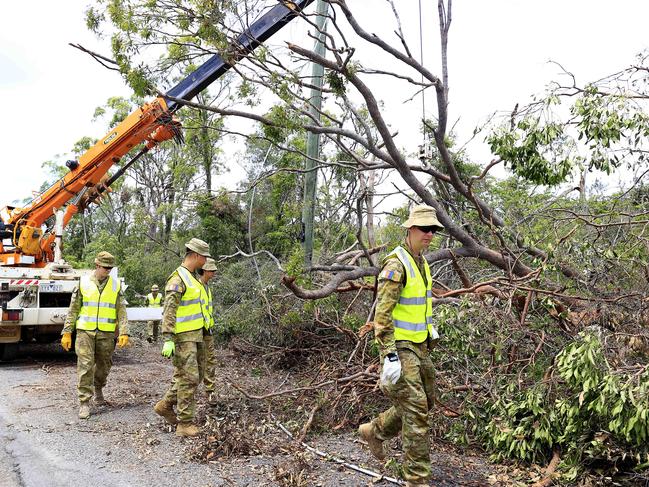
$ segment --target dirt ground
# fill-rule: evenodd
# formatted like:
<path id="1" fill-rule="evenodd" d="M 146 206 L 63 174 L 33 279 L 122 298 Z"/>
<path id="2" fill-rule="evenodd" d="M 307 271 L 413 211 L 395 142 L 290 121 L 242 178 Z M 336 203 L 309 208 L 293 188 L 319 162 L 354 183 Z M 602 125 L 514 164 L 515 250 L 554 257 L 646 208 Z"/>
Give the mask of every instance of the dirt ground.
<path id="1" fill-rule="evenodd" d="M 254 358 L 228 350 L 220 350 L 216 382 L 222 385 L 217 405 L 208 405 L 202 389 L 199 395 L 198 419 L 204 431 L 199 438 L 181 440 L 152 410 L 152 406 L 164 394 L 172 374 L 172 363 L 159 355 L 159 345 L 152 345 L 135 338 L 131 347 L 116 351 L 105 394 L 112 406 L 93 409 L 91 419 L 79 421 L 76 394 L 76 365 L 74 353 L 64 353 L 57 345 L 24 347 L 19 358 L 12 363 L 0 363 L 0 442 L 0 487 L 19 486 L 225 486 L 381 486 L 396 485 L 346 468 L 329 459 L 318 457 L 287 437 L 277 426 L 278 421 L 294 432 L 301 428 L 298 412 L 280 406 L 282 399 L 271 404 L 248 399 L 225 383 L 230 380 L 255 395 L 292 385 L 290 375 L 255 363 Z M 458 453 L 448 446 L 435 444 L 432 451 L 433 486 L 468 486 L 501 485 L 499 469 L 481 457 Z M 400 455 L 396 439 L 390 446 L 390 458 L 387 469 L 371 457 L 352 432 L 340 433 L 316 432 L 306 436 L 306 443 L 331 456 L 390 477 L 397 475 L 393 468 Z"/>

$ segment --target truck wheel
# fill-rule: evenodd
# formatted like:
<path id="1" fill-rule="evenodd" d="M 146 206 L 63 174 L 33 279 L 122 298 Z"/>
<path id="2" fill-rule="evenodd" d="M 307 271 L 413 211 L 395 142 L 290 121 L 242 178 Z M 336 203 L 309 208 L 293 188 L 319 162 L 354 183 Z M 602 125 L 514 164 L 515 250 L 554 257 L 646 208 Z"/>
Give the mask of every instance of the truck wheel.
<path id="1" fill-rule="evenodd" d="M 8 343 L 4 344 L 0 344 L 0 360 L 5 361 L 9 361 L 13 360 L 17 357 L 18 353 L 19 347 L 18 343 Z"/>

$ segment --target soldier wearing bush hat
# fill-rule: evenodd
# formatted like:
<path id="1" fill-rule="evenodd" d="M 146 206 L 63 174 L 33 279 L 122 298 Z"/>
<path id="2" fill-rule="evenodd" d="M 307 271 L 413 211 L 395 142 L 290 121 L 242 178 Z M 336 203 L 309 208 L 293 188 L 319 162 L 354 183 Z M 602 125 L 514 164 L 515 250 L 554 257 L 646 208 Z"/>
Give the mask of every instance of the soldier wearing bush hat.
<path id="1" fill-rule="evenodd" d="M 185 246 L 185 255 L 182 263 L 169 277 L 165 286 L 165 294 L 162 321 L 162 332 L 164 343 L 162 355 L 173 360 L 174 372 L 171 386 L 163 398 L 154 407 L 154 411 L 171 424 L 177 424 L 176 431 L 177 436 L 196 436 L 201 432 L 193 422 L 195 414 L 195 390 L 203 379 L 205 361 L 203 335 L 209 324 L 205 309 L 208 298 L 204 287 L 194 274 L 205 265 L 206 259 L 210 257 L 209 244 L 197 238 L 192 238 Z"/>
<path id="2" fill-rule="evenodd" d="M 408 219 L 400 225 L 405 228 L 410 228 L 414 226 L 423 227 L 434 227 L 436 231 L 441 230 L 444 228 L 437 218 L 435 209 L 426 205 L 416 205 L 411 210 Z"/>
<path id="3" fill-rule="evenodd" d="M 128 343 L 128 338 L 126 306 L 121 283 L 117 277 L 110 274 L 116 263 L 115 257 L 106 251 L 98 252 L 95 260 L 95 269 L 90 275 L 82 276 L 79 285 L 73 292 L 70 306 L 62 334 L 61 345 L 68 352 L 72 345 L 72 332 L 76 329 L 75 350 L 78 358 L 77 369 L 78 377 L 79 419 L 87 419 L 90 415 L 90 399 L 94 396 L 96 405 L 101 406 L 109 405 L 102 394 L 112 363 L 112 357 L 115 347 L 115 330 L 119 330 L 118 347 L 125 347 Z"/>
<path id="4" fill-rule="evenodd" d="M 107 251 L 100 251 L 97 255 L 94 262 L 97 266 L 104 267 L 112 269 L 115 265 L 115 257 Z"/>
<path id="5" fill-rule="evenodd" d="M 207 257 L 205 265 L 198 271 L 199 275 L 199 279 L 205 288 L 208 299 L 206 305 L 206 317 L 209 322 L 204 334 L 205 364 L 204 378 L 203 382 L 208 398 L 208 402 L 214 404 L 217 399 L 215 391 L 216 384 L 215 379 L 216 357 L 216 352 L 214 342 L 214 329 L 215 322 L 213 313 L 214 309 L 212 291 L 209 285 L 210 280 L 214 277 L 215 272 L 217 269 L 215 260 Z"/>
<path id="6" fill-rule="evenodd" d="M 148 307 L 157 308 L 161 307 L 162 300 L 162 296 L 159 292 L 159 288 L 157 284 L 153 284 L 151 287 L 151 291 L 146 297 L 146 306 Z M 160 325 L 160 320 L 151 320 L 147 322 L 147 341 L 150 343 L 157 341 Z"/>
<path id="7" fill-rule="evenodd" d="M 409 487 L 429 485 L 431 474 L 429 450 L 428 411 L 433 407 L 434 395 L 434 370 L 429 351 L 439 336 L 434 324 L 432 309 L 432 280 L 428 264 L 423 255 L 436 233 L 444 228 L 437 218 L 435 209 L 425 205 L 417 205 L 411 209 L 409 217 L 402 225 L 407 231 L 405 241 L 389 253 L 379 274 L 379 284 L 374 325 L 375 338 L 379 345 L 382 364 L 380 387 L 391 400 L 393 406 L 369 423 L 362 424 L 359 428 L 359 434 L 367 443 L 373 455 L 380 459 L 384 458 L 383 442 L 401 433 L 405 460 L 403 464 L 404 476 Z"/>
<path id="8" fill-rule="evenodd" d="M 204 257 L 210 257 L 209 245 L 205 242 L 197 238 L 193 238 L 185 244 L 185 248 L 190 251 L 194 252 Z"/>

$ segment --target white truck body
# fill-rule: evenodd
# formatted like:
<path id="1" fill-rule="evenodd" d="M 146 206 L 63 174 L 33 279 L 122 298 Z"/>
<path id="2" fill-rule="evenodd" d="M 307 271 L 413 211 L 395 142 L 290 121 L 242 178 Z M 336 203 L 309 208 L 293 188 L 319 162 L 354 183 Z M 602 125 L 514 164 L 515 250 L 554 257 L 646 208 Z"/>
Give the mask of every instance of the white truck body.
<path id="1" fill-rule="evenodd" d="M 90 269 L 78 270 L 72 269 L 68 264 L 51 264 L 43 268 L 37 268 L 13 266 L 0 266 L 0 305 L 2 309 L 0 316 L 0 359 L 3 359 L 8 344 L 16 344 L 20 342 L 35 342 L 45 343 L 57 340 L 60 335 L 68 310 L 72 293 L 78 285 L 81 276 L 91 273 Z M 161 320 L 162 308 L 130 307 L 127 310 L 129 321 Z M 116 267 L 111 272 L 114 278 L 118 278 Z"/>

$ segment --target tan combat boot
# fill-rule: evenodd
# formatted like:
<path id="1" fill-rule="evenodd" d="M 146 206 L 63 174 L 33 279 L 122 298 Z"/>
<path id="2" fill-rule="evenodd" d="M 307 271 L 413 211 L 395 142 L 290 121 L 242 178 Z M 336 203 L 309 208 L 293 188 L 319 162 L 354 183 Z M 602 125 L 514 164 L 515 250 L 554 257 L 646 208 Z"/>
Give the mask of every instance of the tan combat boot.
<path id="1" fill-rule="evenodd" d="M 383 442 L 376 437 L 374 431 L 374 426 L 370 423 L 366 423 L 359 426 L 358 431 L 359 435 L 367 444 L 371 452 L 377 459 L 381 461 L 385 459 L 385 454 L 383 446 Z"/>
<path id="2" fill-rule="evenodd" d="M 95 393 L 94 401 L 97 406 L 106 406 L 106 407 L 110 406 L 110 403 L 104 398 L 103 391 L 102 389 L 97 389 L 96 388 Z"/>
<path id="3" fill-rule="evenodd" d="M 406 487 L 429 487 L 430 484 L 427 482 L 417 482 L 407 481 L 406 483 Z"/>
<path id="4" fill-rule="evenodd" d="M 80 418 L 78 419 L 88 419 L 90 416 L 90 408 L 88 403 L 83 401 L 80 405 L 78 417 Z"/>
<path id="5" fill-rule="evenodd" d="M 192 423 L 188 422 L 180 422 L 177 426 L 176 431 L 176 435 L 182 437 L 192 437 L 196 436 L 200 434 L 200 430 L 197 426 Z"/>
<path id="6" fill-rule="evenodd" d="M 159 415 L 163 417 L 167 422 L 173 425 L 178 423 L 177 417 L 172 404 L 167 402 L 164 398 L 156 403 L 154 407 L 154 411 Z"/>

